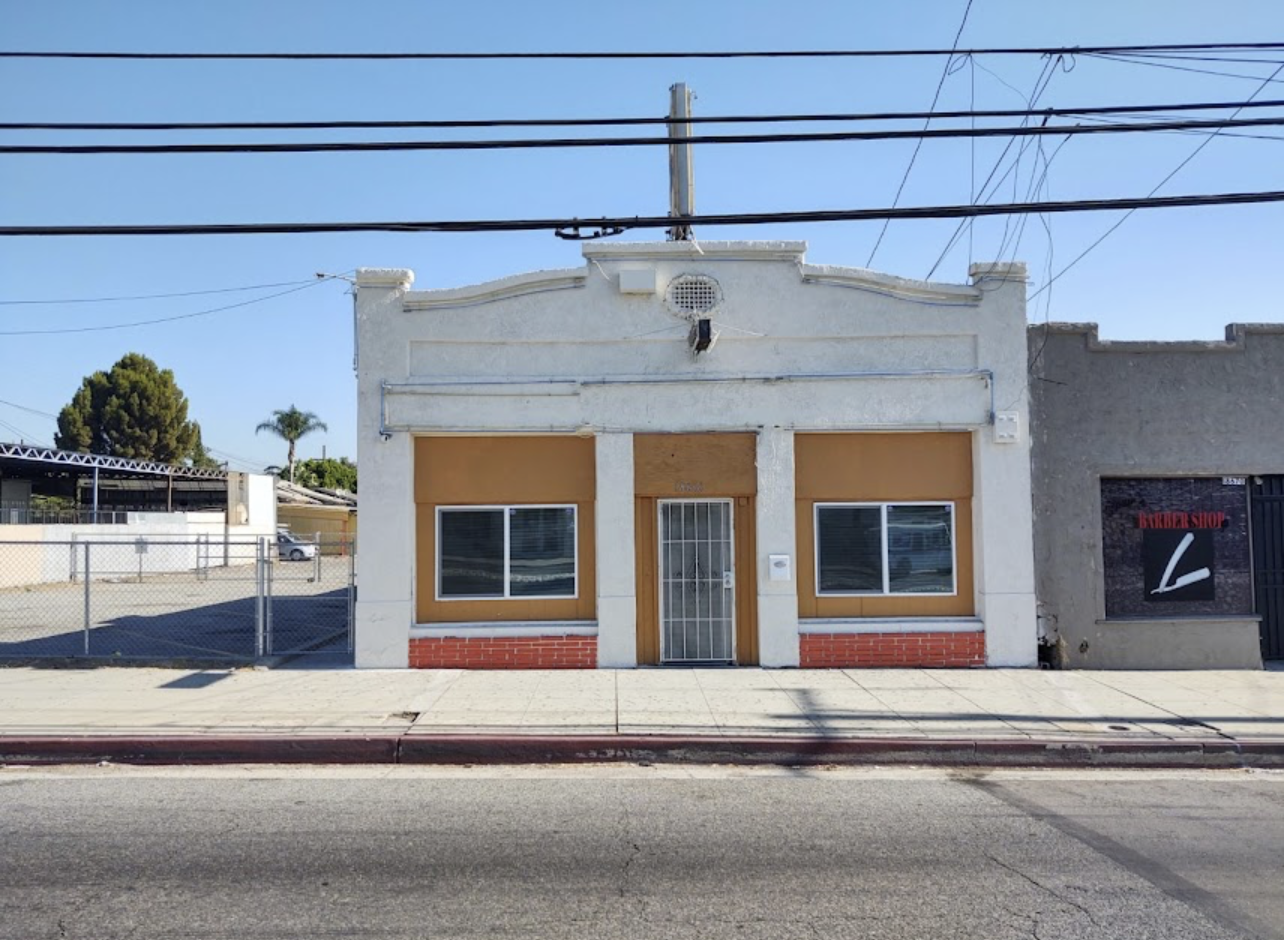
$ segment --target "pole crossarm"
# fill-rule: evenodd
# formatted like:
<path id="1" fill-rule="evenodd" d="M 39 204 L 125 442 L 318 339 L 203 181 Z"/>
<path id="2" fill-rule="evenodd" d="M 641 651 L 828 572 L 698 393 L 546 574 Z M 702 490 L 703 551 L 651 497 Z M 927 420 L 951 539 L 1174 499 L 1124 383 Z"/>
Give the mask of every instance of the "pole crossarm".
<path id="1" fill-rule="evenodd" d="M 228 472 L 220 469 L 191 467 L 152 461 L 142 461 L 112 456 L 67 451 L 33 445 L 5 443 L 0 442 L 0 456 L 50 464 L 132 473 L 151 474 L 196 479 L 227 480 Z"/>

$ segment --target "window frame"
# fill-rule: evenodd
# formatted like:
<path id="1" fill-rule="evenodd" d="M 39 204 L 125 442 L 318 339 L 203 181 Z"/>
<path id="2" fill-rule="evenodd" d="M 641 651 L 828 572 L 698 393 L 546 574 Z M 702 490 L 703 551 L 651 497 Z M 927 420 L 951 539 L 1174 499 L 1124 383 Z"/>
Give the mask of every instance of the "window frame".
<path id="1" fill-rule="evenodd" d="M 441 602 L 464 601 L 513 601 L 526 602 L 550 600 L 578 600 L 580 583 L 578 503 L 513 503 L 471 505 L 463 504 L 439 505 L 435 507 L 434 560 L 435 600 Z M 574 589 L 572 594 L 540 595 L 515 595 L 511 593 L 511 511 L 522 509 L 570 509 L 572 514 L 572 548 Z M 445 512 L 478 512 L 499 511 L 503 519 L 503 549 L 504 593 L 500 595 L 442 595 L 442 517 Z"/>
<path id="2" fill-rule="evenodd" d="M 813 571 L 814 589 L 816 598 L 868 597 L 887 598 L 916 597 L 958 597 L 958 565 L 957 514 L 954 502 L 949 500 L 909 501 L 817 501 L 813 503 Z M 915 506 L 944 507 L 948 509 L 950 524 L 951 588 L 949 592 L 892 592 L 890 586 L 888 508 Z M 821 590 L 820 512 L 821 508 L 878 508 L 880 512 L 880 529 L 882 577 L 882 589 L 869 591 L 825 591 Z"/>

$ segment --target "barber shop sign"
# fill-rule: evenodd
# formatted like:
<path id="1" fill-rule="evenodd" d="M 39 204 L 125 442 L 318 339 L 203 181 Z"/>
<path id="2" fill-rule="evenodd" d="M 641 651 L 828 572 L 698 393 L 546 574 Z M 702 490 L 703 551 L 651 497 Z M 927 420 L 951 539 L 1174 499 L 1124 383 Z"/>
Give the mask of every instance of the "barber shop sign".
<path id="1" fill-rule="evenodd" d="M 1102 479 L 1103 546 L 1106 616 L 1111 617 L 1136 617 L 1235 614 L 1252 611 L 1251 582 L 1245 487 L 1221 478 L 1149 479 Z"/>

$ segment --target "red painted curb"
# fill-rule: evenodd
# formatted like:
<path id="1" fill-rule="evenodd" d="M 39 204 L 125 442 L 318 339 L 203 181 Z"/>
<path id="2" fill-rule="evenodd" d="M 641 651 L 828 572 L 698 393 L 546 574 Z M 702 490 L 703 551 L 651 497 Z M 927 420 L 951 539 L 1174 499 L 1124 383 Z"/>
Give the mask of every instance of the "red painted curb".
<path id="1" fill-rule="evenodd" d="M 0 737 L 0 764 L 88 764 L 101 763 L 178 765 L 193 764 L 273 763 L 278 764 L 380 764 L 396 762 L 398 736 L 288 736 L 266 735 L 222 736 L 130 736 Z"/>
<path id="2" fill-rule="evenodd" d="M 906 765 L 1003 767 L 1228 768 L 1284 768 L 1284 740 L 1183 742 L 1153 741 L 844 738 L 763 736 L 527 735 L 425 734 L 409 733 L 371 736 L 196 735 L 180 736 L 0 736 L 0 764 L 85 764 L 100 763 L 175 765 L 200 764 L 525 764 L 613 762 L 762 765 Z"/>

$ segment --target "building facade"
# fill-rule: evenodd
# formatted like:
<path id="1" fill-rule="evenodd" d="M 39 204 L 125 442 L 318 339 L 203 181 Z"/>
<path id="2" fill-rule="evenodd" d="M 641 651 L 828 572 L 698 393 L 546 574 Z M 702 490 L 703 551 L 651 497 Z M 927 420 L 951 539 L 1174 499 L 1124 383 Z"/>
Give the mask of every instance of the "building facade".
<path id="1" fill-rule="evenodd" d="M 357 311 L 362 537 L 357 560 L 356 663 L 363 667 L 582 668 L 694 663 L 788 666 L 1031 666 L 1037 661 L 1027 400 L 1024 265 L 974 265 L 968 286 L 910 281 L 856 269 L 808 265 L 797 242 L 590 244 L 582 268 L 525 274 L 461 289 L 414 291 L 408 269 L 364 269 L 358 273 Z"/>
<path id="2" fill-rule="evenodd" d="M 1101 342 L 1094 324 L 1052 324 L 1029 329 L 1036 562 L 1041 619 L 1061 665 L 1079 668 L 1260 668 L 1263 658 L 1284 659 L 1284 433 L 1284 326 L 1231 324 L 1223 342 Z"/>

